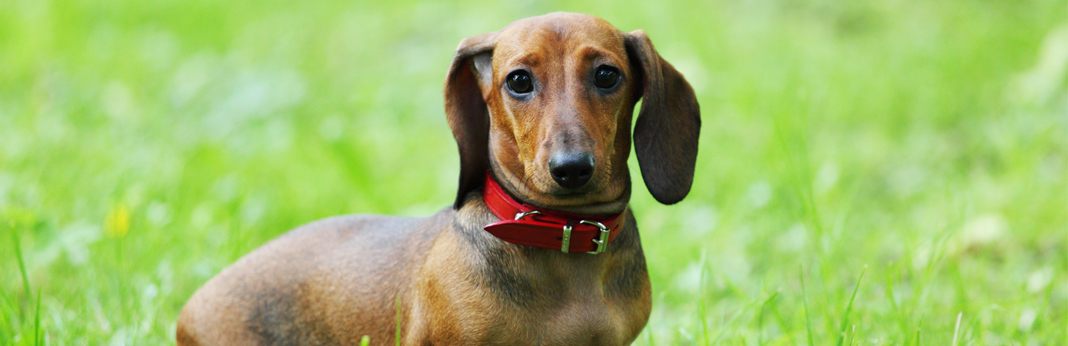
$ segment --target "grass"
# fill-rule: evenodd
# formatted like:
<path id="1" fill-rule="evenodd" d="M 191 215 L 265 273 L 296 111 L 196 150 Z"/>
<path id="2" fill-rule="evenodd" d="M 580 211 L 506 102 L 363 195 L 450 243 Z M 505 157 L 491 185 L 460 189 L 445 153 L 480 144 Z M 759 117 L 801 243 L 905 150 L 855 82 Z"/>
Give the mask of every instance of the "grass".
<path id="1" fill-rule="evenodd" d="M 695 185 L 688 199 L 673 207 L 658 206 L 636 180 L 632 205 L 639 222 L 653 286 L 654 311 L 638 345 L 830 345 L 1053 345 L 1068 340 L 1068 22 L 1066 1 L 770 1 L 646 2 L 557 1 L 507 3 L 367 2 L 13 0 L 0 2 L 0 233 L 0 345 L 170 344 L 179 309 L 197 287 L 245 253 L 296 225 L 347 212 L 428 216 L 451 202 L 459 163 L 442 111 L 441 85 L 454 48 L 463 37 L 495 30 L 516 19 L 562 9 L 599 15 L 623 30 L 645 29 L 663 56 L 686 74 L 698 94 L 704 121 Z"/>

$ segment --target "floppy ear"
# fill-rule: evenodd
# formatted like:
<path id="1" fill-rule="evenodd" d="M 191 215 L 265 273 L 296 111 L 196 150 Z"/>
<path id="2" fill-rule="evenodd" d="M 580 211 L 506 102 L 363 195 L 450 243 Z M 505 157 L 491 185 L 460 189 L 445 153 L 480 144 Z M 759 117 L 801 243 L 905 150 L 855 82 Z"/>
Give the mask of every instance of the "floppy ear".
<path id="1" fill-rule="evenodd" d="M 460 44 L 449 69 L 444 88 L 446 116 L 458 145 L 460 156 L 460 179 L 454 208 L 460 208 L 467 193 L 482 186 L 488 165 L 488 151 L 489 113 L 479 85 L 489 83 L 492 75 L 490 60 L 496 39 L 496 32 L 466 38 Z"/>
<path id="2" fill-rule="evenodd" d="M 700 123 L 700 111 L 693 89 L 679 72 L 659 56 L 646 34 L 640 30 L 624 34 L 627 53 L 636 75 L 640 75 L 642 104 L 633 132 L 634 145 L 642 176 L 652 196 L 659 202 L 665 204 L 674 204 L 686 197 L 692 185 L 698 146 Z"/>

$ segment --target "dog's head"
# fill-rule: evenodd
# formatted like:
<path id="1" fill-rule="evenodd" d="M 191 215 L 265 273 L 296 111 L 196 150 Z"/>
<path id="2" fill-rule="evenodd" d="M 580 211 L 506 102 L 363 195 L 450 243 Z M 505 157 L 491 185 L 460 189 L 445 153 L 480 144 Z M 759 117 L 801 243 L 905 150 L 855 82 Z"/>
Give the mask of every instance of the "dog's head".
<path id="1" fill-rule="evenodd" d="M 466 38 L 459 45 L 445 84 L 446 114 L 462 155 L 460 181 L 455 207 L 461 207 L 467 193 L 480 187 L 487 168 L 507 191 L 527 203 L 550 209 L 607 213 L 621 211 L 629 198 L 630 180 L 627 164 L 630 149 L 633 108 L 639 99 L 644 99 L 633 133 L 638 163 L 649 191 L 660 203 L 673 204 L 685 198 L 692 184 L 700 124 L 699 109 L 693 90 L 680 73 L 660 57 L 643 31 L 623 33 L 600 18 L 582 14 L 554 13 L 513 22 L 502 30 Z"/>

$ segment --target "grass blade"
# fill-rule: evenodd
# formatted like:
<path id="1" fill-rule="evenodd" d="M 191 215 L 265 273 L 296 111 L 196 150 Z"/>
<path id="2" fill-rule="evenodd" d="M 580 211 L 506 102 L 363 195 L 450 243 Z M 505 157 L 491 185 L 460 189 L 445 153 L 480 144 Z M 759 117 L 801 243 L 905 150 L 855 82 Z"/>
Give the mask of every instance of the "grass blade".
<path id="1" fill-rule="evenodd" d="M 738 311 L 730 320 L 723 324 L 719 332 L 716 337 L 712 339 L 711 344 L 714 345 L 718 345 L 720 340 L 725 336 L 727 332 L 735 323 L 745 312 L 747 310 L 755 305 L 755 303 L 746 306 Z M 706 344 L 708 344 L 707 337 L 706 335 Z"/>
<path id="2" fill-rule="evenodd" d="M 36 296 L 35 310 L 34 323 L 34 339 L 35 337 L 34 345 L 38 346 L 42 344 L 41 335 L 41 330 L 40 321 L 41 317 L 40 315 L 40 311 L 41 295 L 39 289 Z"/>
<path id="3" fill-rule="evenodd" d="M 889 301 L 897 318 L 901 334 L 907 336 L 909 328 L 907 320 L 901 307 L 894 295 L 894 273 L 896 269 L 894 264 L 887 265 L 886 276 L 886 282 L 884 286 L 885 294 Z"/>
<path id="4" fill-rule="evenodd" d="M 809 308 L 807 302 L 807 292 L 804 279 L 804 275 L 803 268 L 799 266 L 799 275 L 802 288 L 803 298 L 803 304 L 805 316 L 806 327 L 807 329 L 808 345 L 812 346 L 816 345 L 814 342 L 812 330 L 811 321 L 809 314 Z"/>
<path id="5" fill-rule="evenodd" d="M 956 320 L 956 324 L 954 332 L 953 343 L 952 341 L 952 346 L 957 346 L 958 344 L 958 340 L 960 325 L 961 320 L 963 312 L 959 312 Z"/>
<path id="6" fill-rule="evenodd" d="M 858 278 L 851 296 L 844 313 L 843 318 L 840 329 L 840 334 L 837 342 L 837 346 L 841 346 L 843 343 L 845 335 L 849 320 L 849 316 L 854 300 L 859 289 L 859 286 L 863 278 L 867 268 L 866 264 L 864 268 Z"/>
<path id="7" fill-rule="evenodd" d="M 23 281 L 24 289 L 26 297 L 28 298 L 32 296 L 32 292 L 30 286 L 28 275 L 22 253 L 21 248 L 20 242 L 16 232 L 12 227 L 12 235 L 14 247 L 15 252 L 17 261 Z"/>
<path id="8" fill-rule="evenodd" d="M 0 306 L 0 340 L 12 340 L 13 338 L 12 332 L 9 331 L 8 328 L 18 324 L 14 321 L 17 311 L 17 309 L 11 301 L 2 286 L 0 286 L 0 299 L 2 299 L 4 304 Z"/>
<path id="9" fill-rule="evenodd" d="M 396 317 L 395 334 L 395 345 L 399 346 L 401 343 L 401 323 L 402 325 L 401 302 L 400 295 L 398 294 L 395 300 Z"/>
<path id="10" fill-rule="evenodd" d="M 703 343 L 705 346 L 709 346 L 709 341 L 707 317 L 707 313 L 705 289 L 705 278 L 704 278 L 706 270 L 705 254 L 702 253 L 699 278 L 698 291 L 699 296 L 698 307 L 699 320 L 701 324 L 701 328 Z"/>
<path id="11" fill-rule="evenodd" d="M 762 303 L 758 317 L 758 345 L 764 345 L 764 330 L 763 326 L 764 318 L 767 307 L 768 304 L 778 296 L 781 291 L 777 291 L 770 296 Z"/>

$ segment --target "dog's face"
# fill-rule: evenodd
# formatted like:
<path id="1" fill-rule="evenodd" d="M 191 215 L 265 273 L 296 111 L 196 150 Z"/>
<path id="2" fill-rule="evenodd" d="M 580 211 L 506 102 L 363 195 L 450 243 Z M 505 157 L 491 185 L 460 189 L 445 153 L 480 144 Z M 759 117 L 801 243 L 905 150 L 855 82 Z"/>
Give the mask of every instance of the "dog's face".
<path id="1" fill-rule="evenodd" d="M 568 207 L 610 202 L 621 197 L 628 185 L 626 161 L 629 154 L 629 126 L 636 97 L 622 34 L 606 22 L 593 17 L 570 15 L 572 20 L 560 20 L 556 17 L 536 17 L 514 23 L 499 33 L 489 68 L 483 69 L 476 60 L 483 97 L 490 110 L 490 163 L 500 181 L 531 202 L 548 207 Z"/>
<path id="2" fill-rule="evenodd" d="M 635 131 L 635 138 L 644 176 L 655 197 L 665 203 L 673 203 L 685 197 L 691 183 L 700 114 L 692 90 L 682 77 L 657 54 L 643 32 L 622 33 L 603 20 L 591 16 L 566 13 L 553 14 L 520 20 L 499 31 L 465 39 L 458 50 L 446 84 L 446 105 L 450 123 L 461 149 L 461 187 L 456 205 L 489 168 L 504 188 L 523 201 L 546 208 L 568 210 L 582 209 L 606 212 L 622 208 L 629 196 L 630 181 L 627 165 L 630 148 L 630 127 L 634 105 L 642 96 L 656 104 L 644 106 Z M 662 189 L 649 184 L 651 171 L 653 180 L 658 180 Z"/>

